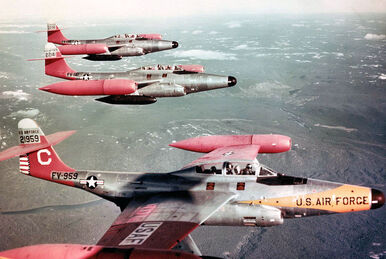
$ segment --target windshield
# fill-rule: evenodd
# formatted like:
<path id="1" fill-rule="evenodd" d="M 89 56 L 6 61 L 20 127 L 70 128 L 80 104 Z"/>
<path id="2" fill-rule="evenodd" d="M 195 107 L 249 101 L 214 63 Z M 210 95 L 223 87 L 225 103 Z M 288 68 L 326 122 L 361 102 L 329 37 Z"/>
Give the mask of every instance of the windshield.
<path id="1" fill-rule="evenodd" d="M 262 165 L 260 169 L 259 175 L 260 177 L 275 176 L 278 174 L 273 170 L 269 168 L 264 165 Z"/>

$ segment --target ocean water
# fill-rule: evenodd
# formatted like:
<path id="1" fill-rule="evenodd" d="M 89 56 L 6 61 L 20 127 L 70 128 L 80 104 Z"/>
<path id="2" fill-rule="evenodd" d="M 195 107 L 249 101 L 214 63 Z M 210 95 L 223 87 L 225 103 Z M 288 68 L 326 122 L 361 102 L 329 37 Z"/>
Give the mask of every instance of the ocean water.
<path id="1" fill-rule="evenodd" d="M 159 20 L 111 20 L 103 19 L 78 23 L 71 21 L 60 21 L 59 26 L 65 28 L 64 35 L 70 39 L 86 39 L 107 37 L 119 33 L 161 33 L 164 39 L 177 40 L 180 45 L 177 49 L 111 62 L 91 62 L 77 57 L 66 59 L 70 66 L 76 71 L 121 71 L 149 64 L 202 64 L 208 73 L 236 76 L 238 83 L 235 87 L 194 94 L 183 97 L 159 99 L 157 103 L 146 106 L 115 106 L 97 102 L 91 97 L 77 97 L 61 96 L 40 91 L 36 88 L 61 80 L 44 75 L 43 61 L 30 62 L 25 59 L 42 57 L 46 34 L 33 32 L 44 29 L 45 21 L 38 20 L 0 24 L 0 150 L 17 145 L 17 123 L 21 118 L 30 117 L 36 120 L 47 135 L 57 131 L 76 129 L 77 134 L 55 147 L 62 160 L 75 169 L 166 172 L 178 169 L 201 155 L 174 149 L 167 145 L 173 141 L 201 135 L 267 133 L 283 134 L 292 137 L 293 149 L 284 154 L 259 155 L 258 159 L 274 169 L 286 174 L 367 186 L 386 192 L 385 181 L 386 144 L 385 133 L 386 91 L 386 16 L 370 14 L 337 15 L 302 15 L 222 16 Z M 386 254 L 385 207 L 378 210 L 290 220 L 285 220 L 284 225 L 270 228 L 202 227 L 193 232 L 193 237 L 204 254 L 233 258 L 302 258 L 306 257 L 381 258 Z M 0 250 L 41 243 L 96 243 L 118 215 L 120 210 L 114 205 L 82 191 L 24 176 L 18 173 L 18 160 L 13 159 L 0 163 Z"/>

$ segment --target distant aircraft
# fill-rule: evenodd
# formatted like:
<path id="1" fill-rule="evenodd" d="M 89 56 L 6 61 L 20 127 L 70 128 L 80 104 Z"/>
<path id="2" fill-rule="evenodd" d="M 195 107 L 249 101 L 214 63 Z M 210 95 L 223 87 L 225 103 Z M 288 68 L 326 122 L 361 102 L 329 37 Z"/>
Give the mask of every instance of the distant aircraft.
<path id="1" fill-rule="evenodd" d="M 237 82 L 236 78 L 229 76 L 223 76 L 203 73 L 205 69 L 200 65 L 166 65 L 146 66 L 134 69 L 124 72 L 76 72 L 68 66 L 57 47 L 51 43 L 47 43 L 45 49 L 45 74 L 52 76 L 67 79 L 71 81 L 55 83 L 50 85 L 39 88 L 40 90 L 63 95 L 108 95 L 95 100 L 112 104 L 148 104 L 156 102 L 156 97 L 177 97 L 197 92 L 205 91 L 234 86 Z"/>
<path id="2" fill-rule="evenodd" d="M 289 151 L 291 147 L 291 138 L 281 135 L 240 135 L 206 136 L 187 139 L 169 145 L 173 147 L 206 154 L 177 171 L 166 173 L 123 172 L 76 170 L 63 163 L 54 150 L 52 146 L 72 135 L 74 131 L 59 132 L 45 136 L 34 120 L 24 119 L 18 123 L 20 145 L 8 149 L 0 153 L 0 161 L 20 155 L 20 173 L 85 190 L 112 202 L 119 206 L 122 212 L 100 240 L 96 246 L 121 248 L 148 249 L 170 249 L 186 238 L 189 249 L 199 255 L 199 250 L 189 234 L 200 225 L 268 227 L 283 224 L 284 219 L 376 209 L 384 205 L 385 197 L 381 191 L 365 187 L 291 176 L 276 172 L 257 161 L 256 156 L 260 153 L 277 153 Z"/>
<path id="3" fill-rule="evenodd" d="M 47 30 L 48 42 L 63 45 L 58 47 L 64 55 L 89 55 L 83 58 L 95 61 L 106 60 L 117 60 L 127 56 L 139 56 L 154 52 L 172 49 L 178 47 L 178 42 L 174 41 L 170 41 L 162 40 L 161 34 L 119 34 L 104 39 L 86 40 L 68 40 L 62 33 L 56 24 L 52 23 L 47 23 Z"/>

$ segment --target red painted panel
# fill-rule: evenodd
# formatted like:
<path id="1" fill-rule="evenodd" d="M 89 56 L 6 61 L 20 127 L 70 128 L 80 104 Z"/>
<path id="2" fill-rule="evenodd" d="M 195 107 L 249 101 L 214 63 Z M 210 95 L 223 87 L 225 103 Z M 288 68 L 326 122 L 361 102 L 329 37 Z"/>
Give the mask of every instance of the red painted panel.
<path id="1" fill-rule="evenodd" d="M 108 50 L 107 46 L 104 44 L 82 44 L 78 45 L 68 45 L 58 46 L 58 48 L 63 55 L 72 55 L 91 54 L 89 55 L 96 54 L 102 54 L 107 52 Z"/>
<path id="2" fill-rule="evenodd" d="M 239 145 L 249 145 L 247 144 L 259 145 L 260 147 L 259 153 L 277 153 L 284 152 L 290 150 L 291 146 L 291 140 L 289 137 L 281 135 L 266 134 L 264 135 L 226 135 L 204 136 L 193 138 L 188 139 L 180 141 L 170 144 L 170 146 L 182 149 L 196 152 L 207 153 L 219 148 L 230 146 Z"/>
<path id="3" fill-rule="evenodd" d="M 203 73 L 204 71 L 204 67 L 201 65 L 178 65 L 178 67 L 179 67 L 186 71 L 194 72 Z"/>
<path id="4" fill-rule="evenodd" d="M 136 91 L 137 87 L 136 82 L 132 80 L 120 79 L 111 79 L 107 80 L 78 80 L 62 82 L 55 83 L 38 89 L 53 93 L 65 95 L 123 95 L 130 94 Z"/>
<path id="5" fill-rule="evenodd" d="M 0 252 L 0 258 L 25 259 L 25 258 L 32 259 L 39 259 L 43 258 L 60 259 L 105 259 L 151 259 L 155 258 L 160 259 L 197 259 L 201 257 L 182 251 L 170 250 L 144 249 L 109 248 L 101 246 L 90 245 L 70 244 L 44 244 L 40 245 L 36 245 L 18 248 Z"/>
<path id="6" fill-rule="evenodd" d="M 159 34 L 139 34 L 138 37 L 149 39 L 154 40 L 162 40 L 162 36 Z"/>

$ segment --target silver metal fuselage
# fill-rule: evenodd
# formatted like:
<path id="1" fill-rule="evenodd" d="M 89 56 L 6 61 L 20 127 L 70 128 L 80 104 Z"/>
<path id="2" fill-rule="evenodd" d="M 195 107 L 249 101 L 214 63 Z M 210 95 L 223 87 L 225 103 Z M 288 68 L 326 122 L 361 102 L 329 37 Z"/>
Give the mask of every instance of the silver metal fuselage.
<path id="1" fill-rule="evenodd" d="M 105 54 L 98 54 L 101 55 L 115 55 L 124 57 L 125 56 L 138 56 L 143 55 L 154 52 L 172 49 L 172 48 L 176 48 L 176 43 L 178 47 L 178 43 L 171 41 L 163 40 L 141 39 L 124 38 L 120 39 L 115 38 L 111 37 L 111 38 L 91 40 L 71 40 L 63 42 L 67 45 L 93 44 L 105 44 L 110 50 L 110 52 Z M 114 47 L 119 45 L 120 47 L 115 49 Z"/>
<path id="2" fill-rule="evenodd" d="M 179 195 L 197 192 L 226 192 L 234 194 L 234 198 L 217 211 L 202 224 L 208 225 L 251 226 L 272 226 L 282 224 L 284 218 L 290 218 L 329 214 L 337 212 L 324 209 L 307 208 L 306 202 L 318 202 L 327 203 L 327 197 L 320 196 L 317 201 L 307 197 L 316 193 L 327 193 L 332 190 L 339 190 L 343 186 L 350 186 L 338 183 L 280 175 L 276 179 L 272 178 L 267 180 L 254 175 L 199 174 L 194 167 L 170 173 L 144 173 L 130 172 L 126 173 L 93 171 L 77 171 L 79 179 L 89 179 L 93 177 L 104 183 L 90 189 L 88 184 L 82 184 L 78 181 L 74 181 L 75 186 L 95 194 L 103 198 L 114 202 L 119 206 L 129 199 L 146 195 L 154 195 L 158 193 L 174 193 L 177 199 Z M 293 198 L 290 205 L 283 206 L 283 200 L 289 197 L 298 197 L 297 199 Z M 259 204 L 259 201 L 270 201 L 277 198 L 277 204 Z M 359 201 L 369 203 L 370 196 Z M 342 197 L 336 197 L 336 199 L 342 202 Z M 356 191 L 357 186 L 351 186 Z"/>
<path id="3" fill-rule="evenodd" d="M 156 97 L 172 97 L 183 96 L 187 94 L 203 91 L 205 91 L 232 86 L 234 85 L 229 83 L 229 78 L 230 77 L 203 73 L 187 72 L 180 73 L 172 70 L 146 70 L 140 68 L 124 72 L 106 72 L 96 73 L 78 72 L 66 75 L 74 79 L 89 80 L 116 79 L 127 79 L 139 82 L 138 89 L 133 95 L 140 95 Z M 141 82 L 145 82 L 143 87 L 141 86 Z"/>

